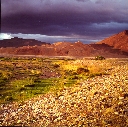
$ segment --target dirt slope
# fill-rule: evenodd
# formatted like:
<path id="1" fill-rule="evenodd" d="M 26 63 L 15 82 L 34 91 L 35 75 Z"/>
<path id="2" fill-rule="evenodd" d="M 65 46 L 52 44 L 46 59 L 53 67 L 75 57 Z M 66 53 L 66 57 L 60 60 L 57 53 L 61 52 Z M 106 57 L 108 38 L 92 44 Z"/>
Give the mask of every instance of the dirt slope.
<path id="1" fill-rule="evenodd" d="M 95 44 L 100 44 L 104 43 L 114 47 L 116 49 L 121 49 L 123 51 L 128 52 L 128 30 L 126 30 L 124 31 L 119 33 L 105 39 Z"/>

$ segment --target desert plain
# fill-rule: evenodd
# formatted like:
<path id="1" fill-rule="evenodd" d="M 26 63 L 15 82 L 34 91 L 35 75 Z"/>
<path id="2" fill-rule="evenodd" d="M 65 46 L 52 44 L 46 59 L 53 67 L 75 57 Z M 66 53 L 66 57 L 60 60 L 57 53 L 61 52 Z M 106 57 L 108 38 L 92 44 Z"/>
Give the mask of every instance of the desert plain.
<path id="1" fill-rule="evenodd" d="M 0 89 L 0 126 L 42 126 L 53 127 L 57 126 L 59 127 L 68 126 L 97 127 L 124 127 L 128 126 L 128 62 L 128 58 L 108 58 L 104 60 L 95 60 L 95 58 L 90 58 L 82 57 L 84 58 L 64 57 L 47 57 L 43 58 L 37 57 L 0 57 L 0 73 L 1 77 L 0 82 L 1 82 Z"/>

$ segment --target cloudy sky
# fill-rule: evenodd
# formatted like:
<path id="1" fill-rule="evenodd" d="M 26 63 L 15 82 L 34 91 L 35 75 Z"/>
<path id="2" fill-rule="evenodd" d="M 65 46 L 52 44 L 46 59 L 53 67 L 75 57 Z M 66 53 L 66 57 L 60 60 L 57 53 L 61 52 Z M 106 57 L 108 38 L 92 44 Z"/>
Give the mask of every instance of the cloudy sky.
<path id="1" fill-rule="evenodd" d="M 10 38 L 16 36 L 22 38 L 32 38 L 38 40 L 50 42 L 50 43 L 58 41 L 69 41 L 73 42 L 79 40 L 85 43 L 88 43 L 98 41 L 127 29 L 128 29 L 128 0 L 1 0 L 1 8 L 2 6 L 1 15 L 2 23 L 1 28 L 1 32 L 0 39 Z"/>

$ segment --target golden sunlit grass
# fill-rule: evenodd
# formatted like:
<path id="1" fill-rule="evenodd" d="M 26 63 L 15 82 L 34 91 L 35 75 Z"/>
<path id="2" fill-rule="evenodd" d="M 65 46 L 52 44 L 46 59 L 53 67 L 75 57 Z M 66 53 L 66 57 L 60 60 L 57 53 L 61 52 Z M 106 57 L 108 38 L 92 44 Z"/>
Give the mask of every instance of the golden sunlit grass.
<path id="1" fill-rule="evenodd" d="M 0 94 L 1 92 L 0 102 L 3 103 L 10 101 L 22 101 L 29 98 L 36 96 L 39 94 L 43 94 L 49 92 L 53 92 L 55 93 L 61 90 L 65 87 L 73 86 L 74 85 L 80 82 L 89 78 L 97 76 L 101 76 L 108 73 L 105 71 L 111 68 L 111 61 L 107 60 L 98 61 L 94 60 L 75 59 L 71 59 L 63 58 L 65 59 L 53 58 L 3 58 L 2 56 L 0 63 L 0 75 L 1 73 L 0 81 L 1 85 L 0 86 Z"/>

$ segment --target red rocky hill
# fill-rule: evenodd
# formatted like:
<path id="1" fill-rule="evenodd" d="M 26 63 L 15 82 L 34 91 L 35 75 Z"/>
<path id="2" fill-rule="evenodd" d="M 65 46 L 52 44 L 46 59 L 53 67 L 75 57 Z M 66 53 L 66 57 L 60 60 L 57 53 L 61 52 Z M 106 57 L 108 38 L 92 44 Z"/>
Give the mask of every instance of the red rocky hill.
<path id="1" fill-rule="evenodd" d="M 121 49 L 123 51 L 128 52 L 128 30 L 126 30 L 124 31 L 119 33 L 105 39 L 95 44 L 103 44 L 104 43 L 114 47 L 116 49 Z"/>

